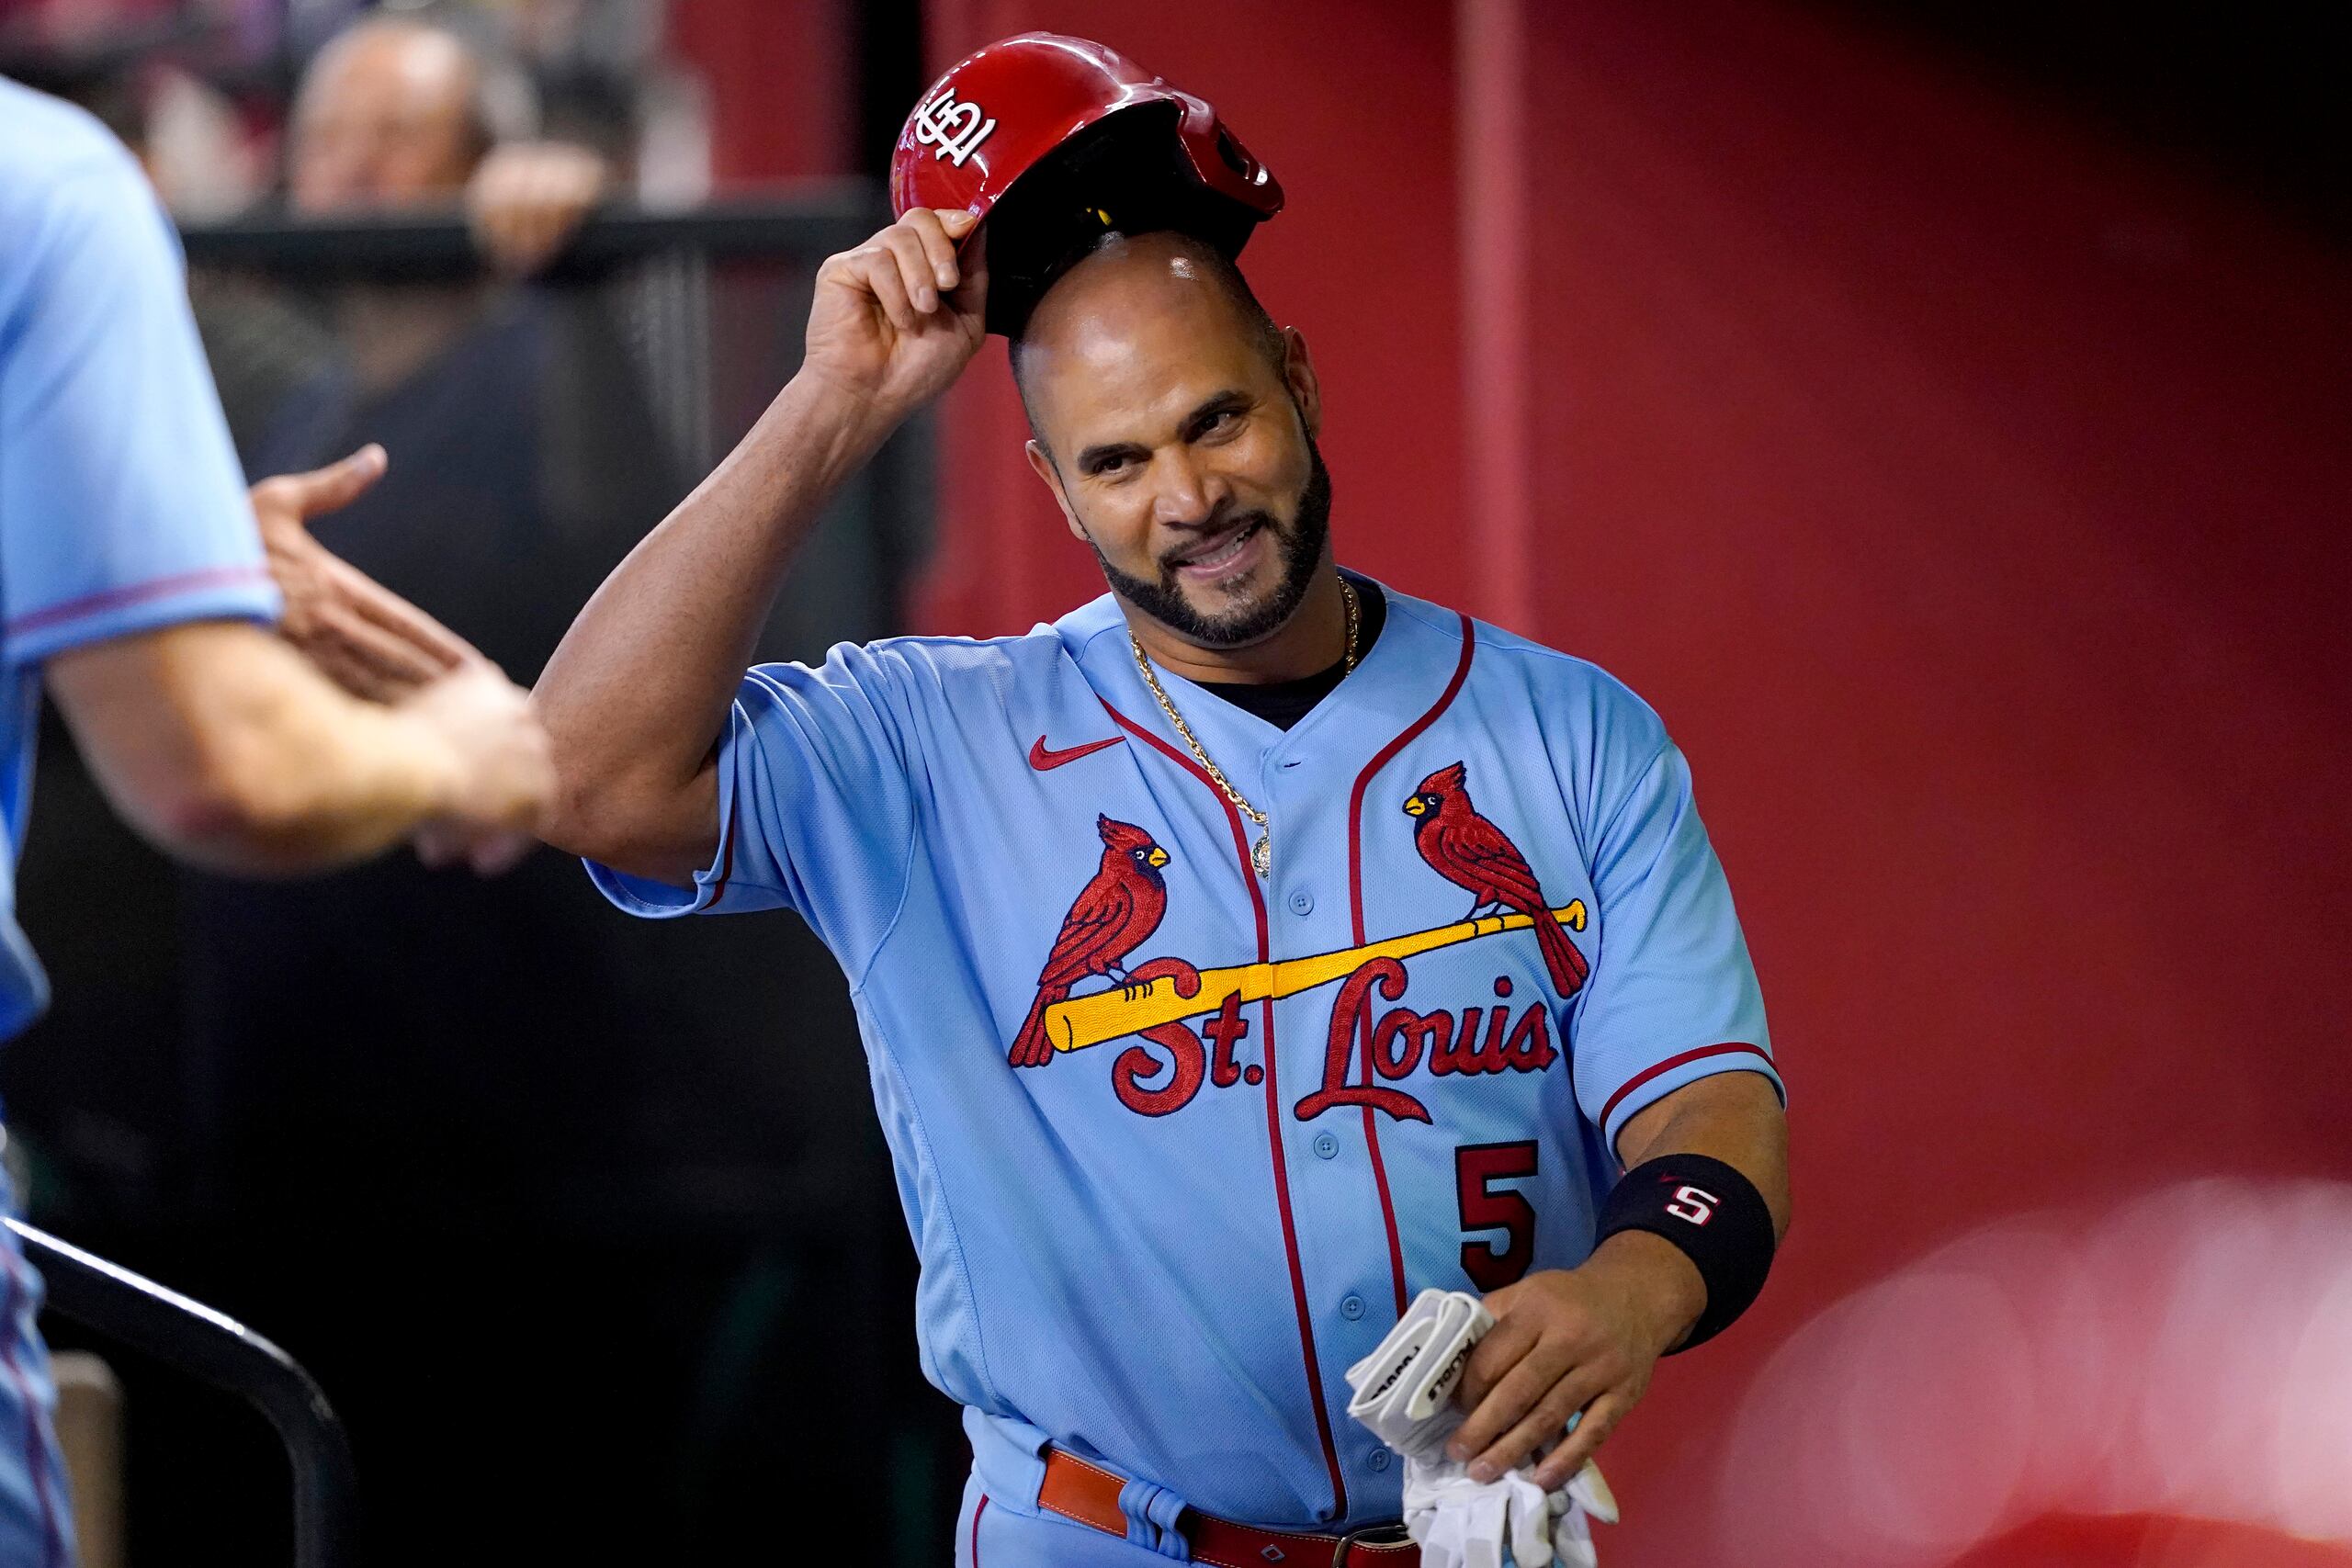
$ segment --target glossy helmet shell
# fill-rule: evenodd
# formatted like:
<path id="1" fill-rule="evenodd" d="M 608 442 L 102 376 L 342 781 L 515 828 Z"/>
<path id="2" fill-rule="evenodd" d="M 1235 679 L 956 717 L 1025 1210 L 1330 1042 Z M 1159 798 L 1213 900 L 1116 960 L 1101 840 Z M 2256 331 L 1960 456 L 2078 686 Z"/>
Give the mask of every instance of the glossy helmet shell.
<path id="1" fill-rule="evenodd" d="M 1221 121 L 1213 105 L 1173 87 L 1101 43 L 1035 31 L 990 43 L 956 65 L 928 89 L 900 131 L 892 157 L 889 195 L 899 217 L 917 206 L 967 210 L 985 220 L 964 243 L 985 243 L 989 271 L 988 329 L 1012 336 L 1054 278 L 1105 232 L 1181 229 L 1237 255 L 1257 223 L 1281 210 L 1282 187 Z"/>

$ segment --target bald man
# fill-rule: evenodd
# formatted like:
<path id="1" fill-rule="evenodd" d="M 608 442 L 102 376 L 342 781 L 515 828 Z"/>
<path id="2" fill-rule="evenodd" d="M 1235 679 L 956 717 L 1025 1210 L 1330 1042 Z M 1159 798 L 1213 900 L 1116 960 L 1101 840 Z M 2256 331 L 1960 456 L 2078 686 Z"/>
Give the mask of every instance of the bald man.
<path id="1" fill-rule="evenodd" d="M 1788 1208 L 1784 1122 L 1754 973 L 1681 760 L 1655 713 L 1594 667 L 1336 567 L 1319 384 L 1303 336 L 1275 324 L 1221 253 L 1181 233 L 1110 234 L 1050 287 L 1014 344 L 1034 471 L 1110 592 L 1024 636 L 838 646 L 823 664 L 744 666 L 762 619 L 824 502 L 905 418 L 956 381 L 981 342 L 986 281 L 957 258 L 971 216 L 920 210 L 819 269 L 802 368 L 729 459 L 632 553 L 583 611 L 535 690 L 562 780 L 549 840 L 584 855 L 608 897 L 639 916 L 792 908 L 826 941 L 849 979 L 923 1274 L 917 1309 L 925 1372 L 965 1406 L 976 1460 L 956 1545 L 961 1561 L 1141 1567 L 1180 1555 L 1213 1562 L 1414 1562 L 1399 1513 L 1430 1542 L 1495 1538 L 1509 1502 L 1520 1563 L 1550 1562 L 1568 1482 L 1641 1396 L 1661 1355 L 1714 1334 L 1753 1299 Z M 1493 1325 L 1460 1365 L 1458 1426 L 1421 1453 L 1392 1427 L 1344 1419 L 1417 1286 Z M 1590 1561 L 1573 1509 L 1557 1547 Z"/>
<path id="2" fill-rule="evenodd" d="M 448 30 L 403 17 L 358 22 L 325 45 L 303 74 L 289 128 L 288 202 L 297 213 L 318 216 L 414 209 L 465 201 L 484 249 L 503 268 L 519 275 L 537 270 L 570 236 L 608 184 L 609 170 L 596 153 L 567 143 L 528 141 L 529 88 L 518 76 L 495 69 L 468 42 Z"/>

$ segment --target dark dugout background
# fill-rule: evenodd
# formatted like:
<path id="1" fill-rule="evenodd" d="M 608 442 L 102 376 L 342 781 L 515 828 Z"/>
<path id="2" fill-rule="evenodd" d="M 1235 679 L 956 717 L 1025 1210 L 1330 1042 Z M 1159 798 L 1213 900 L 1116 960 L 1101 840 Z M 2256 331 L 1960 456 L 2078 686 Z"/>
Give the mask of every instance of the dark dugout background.
<path id="1" fill-rule="evenodd" d="M 2064 1367 L 1958 1321 L 1879 1369 L 1908 1401 L 1861 1404 L 1819 1345 L 1945 1245 L 2021 1217 L 2079 1254 L 2135 1199 L 2203 1224 L 2183 1188 L 2320 1202 L 2352 1179 L 2352 1100 L 2335 995 L 2352 866 L 2340 806 L 2352 696 L 2344 616 L 2352 290 L 2343 98 L 2318 25 L 2283 6 L 2112 18 L 2009 5 L 1071 5 L 974 0 L 865 9 L 841 0 L 687 0 L 671 33 L 711 84 L 719 172 L 737 183 L 870 173 L 927 74 L 985 39 L 1035 26 L 1091 33 L 1217 101 L 1291 193 L 1248 259 L 1268 305 L 1306 330 L 1325 378 L 1342 554 L 1353 565 L 1600 661 L 1657 705 L 1689 752 L 1758 957 L 1792 1098 L 1800 1220 L 1770 1292 L 1734 1336 L 1664 1372 L 1610 1461 L 1630 1520 L 1603 1548 L 1613 1564 L 1742 1561 L 1727 1538 L 1883 1563 L 2297 1562 L 2292 1510 L 2184 1500 L 2119 1459 L 2100 1487 L 2030 1486 L 1981 1457 L 2051 1430 Z M 964 1459 L 948 1408 L 913 1370 L 909 1256 L 839 976 L 790 917 L 650 926 L 618 917 L 552 854 L 489 886 L 390 864 L 298 891 L 180 878 L 110 823 L 56 733 L 48 737 L 20 901 L 60 1004 L 0 1061 L 11 1129 L 34 1152 L 36 1219 L 245 1317 L 306 1359 L 351 1421 L 382 1560 L 776 1551 L 808 1497 L 861 1498 L 890 1561 L 938 1562 Z M 993 349 L 907 461 L 937 502 L 853 497 L 771 634 L 781 656 L 897 629 L 1016 631 L 1100 589 L 1019 462 L 1017 410 Z M 489 541 L 423 491 L 328 535 L 529 674 L 586 588 L 692 478 L 696 443 L 607 440 L 544 455 L 601 504 L 565 537 Z M 281 1466 L 256 1418 L 128 1361 L 139 1561 L 267 1561 L 283 1554 Z M 587 419 L 661 429 L 674 409 L 604 333 L 635 283 L 603 276 L 545 290 L 531 341 L 573 367 L 520 378 L 517 403 L 584 394 Z M 788 266 L 720 287 L 712 441 L 748 422 L 797 340 Z M 2086 1321 L 2115 1345 L 2177 1284 L 2159 1270 L 2053 1303 L 2048 1262 L 1999 1276 L 2020 1322 Z M 2285 1344 L 2240 1358 L 2248 1408 L 2305 1361 Z M 1758 1458 L 1758 1421 L 1810 1468 L 1785 1475 Z M 2276 1259 L 2253 1250 L 2241 1274 L 2277 1290 Z"/>

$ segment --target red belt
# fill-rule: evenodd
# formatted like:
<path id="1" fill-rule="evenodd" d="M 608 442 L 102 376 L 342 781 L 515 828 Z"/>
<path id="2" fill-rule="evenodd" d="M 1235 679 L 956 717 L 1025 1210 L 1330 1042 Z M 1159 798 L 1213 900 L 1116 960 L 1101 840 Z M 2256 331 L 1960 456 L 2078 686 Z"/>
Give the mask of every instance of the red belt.
<path id="1" fill-rule="evenodd" d="M 1397 1525 L 1385 1525 L 1343 1535 L 1270 1530 L 1216 1517 L 1187 1508 L 1178 1527 L 1190 1544 L 1193 1561 L 1218 1568 L 1266 1568 L 1267 1564 L 1339 1568 L 1419 1568 L 1420 1551 Z M 1123 1539 L 1128 1534 L 1129 1518 L 1118 1501 L 1126 1483 L 1114 1474 L 1057 1449 L 1048 1449 L 1038 1502 L 1041 1508 Z"/>

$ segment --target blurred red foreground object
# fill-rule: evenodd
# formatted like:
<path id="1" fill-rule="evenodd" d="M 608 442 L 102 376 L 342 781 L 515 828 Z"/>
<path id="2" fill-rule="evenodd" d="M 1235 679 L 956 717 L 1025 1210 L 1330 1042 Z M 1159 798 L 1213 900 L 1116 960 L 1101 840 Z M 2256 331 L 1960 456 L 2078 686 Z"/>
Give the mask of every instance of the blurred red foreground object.
<path id="1" fill-rule="evenodd" d="M 2134 1515 L 2097 1517 L 2056 1517 L 2038 1520 L 1969 1552 L 1949 1568 L 2352 1568 L 2352 1549 L 2299 1539 L 2253 1526 L 2158 1516 Z"/>

